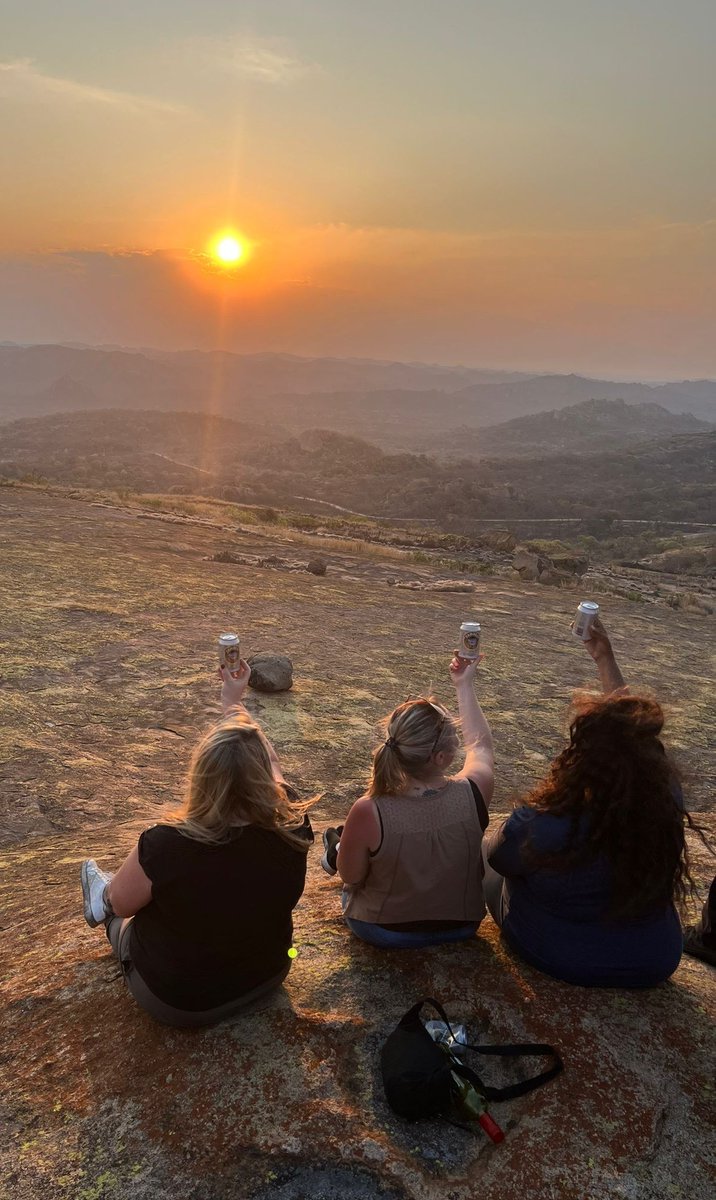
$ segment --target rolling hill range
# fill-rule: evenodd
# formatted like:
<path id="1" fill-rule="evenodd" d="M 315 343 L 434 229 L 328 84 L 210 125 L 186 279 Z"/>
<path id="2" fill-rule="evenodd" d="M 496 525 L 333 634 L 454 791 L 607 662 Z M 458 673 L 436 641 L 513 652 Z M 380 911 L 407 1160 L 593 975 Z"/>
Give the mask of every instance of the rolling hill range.
<path id="1" fill-rule="evenodd" d="M 126 410 L 72 413 L 6 423 L 0 427 L 0 474 L 10 478 L 36 477 L 95 488 L 156 492 L 178 490 L 262 504 L 292 503 L 305 496 L 372 515 L 428 518 L 442 522 L 480 518 L 583 517 L 611 512 L 625 518 L 706 522 L 714 520 L 716 431 L 687 434 L 595 454 L 574 453 L 445 461 L 422 454 L 388 452 L 362 439 L 324 430 L 298 434 L 192 413 L 138 412 L 128 422 Z"/>
<path id="2" fill-rule="evenodd" d="M 58 346 L 0 346 L 0 419 L 107 408 L 209 412 L 252 422 L 269 422 L 296 432 L 321 426 L 354 435 L 397 450 L 435 450 L 456 427 L 476 428 L 574 405 L 587 400 L 623 400 L 628 404 L 657 404 L 674 413 L 689 413 L 706 421 L 716 421 L 716 382 L 707 380 L 653 385 L 587 379 L 572 375 L 534 376 L 469 368 L 342 359 L 305 359 L 284 355 L 241 355 L 222 353 L 136 351 Z"/>
<path id="3" fill-rule="evenodd" d="M 715 426 L 686 413 L 673 413 L 657 403 L 628 404 L 621 400 L 589 400 L 578 404 L 513 420 L 478 430 L 463 428 L 444 440 L 444 449 L 452 453 L 477 457 L 557 454 L 566 452 L 593 453 L 608 450 L 620 450 L 629 445 L 635 445 L 682 434 L 704 432 Z"/>
<path id="4" fill-rule="evenodd" d="M 168 352 L 53 345 L 22 346 L 0 345 L 0 417 L 19 417 L 81 408 L 114 407 L 220 411 L 228 415 L 238 415 L 237 405 L 272 395 L 300 396 L 338 392 L 423 391 L 452 392 L 471 384 L 529 378 L 520 374 L 467 368 L 345 359 L 313 359 L 281 354 L 243 355 L 219 352 Z"/>

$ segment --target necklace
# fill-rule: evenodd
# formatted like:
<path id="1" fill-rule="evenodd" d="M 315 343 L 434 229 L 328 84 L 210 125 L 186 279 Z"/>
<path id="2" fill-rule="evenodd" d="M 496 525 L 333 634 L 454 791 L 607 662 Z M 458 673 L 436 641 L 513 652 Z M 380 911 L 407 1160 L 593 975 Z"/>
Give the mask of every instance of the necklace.
<path id="1" fill-rule="evenodd" d="M 417 783 L 410 786 L 404 794 L 414 796 L 430 796 L 435 795 L 445 789 L 449 782 L 447 779 L 443 779 L 443 782 L 438 786 L 425 785 Z"/>

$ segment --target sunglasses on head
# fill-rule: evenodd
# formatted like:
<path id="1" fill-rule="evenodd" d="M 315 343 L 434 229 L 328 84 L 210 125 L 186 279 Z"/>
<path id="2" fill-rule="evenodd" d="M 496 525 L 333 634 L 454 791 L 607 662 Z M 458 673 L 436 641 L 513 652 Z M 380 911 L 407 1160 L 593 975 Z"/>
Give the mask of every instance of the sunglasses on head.
<path id="1" fill-rule="evenodd" d="M 449 715 L 446 711 L 431 701 L 427 701 L 428 705 L 436 712 L 438 713 L 441 719 L 435 739 L 430 750 L 429 757 L 432 757 L 439 743 Z"/>

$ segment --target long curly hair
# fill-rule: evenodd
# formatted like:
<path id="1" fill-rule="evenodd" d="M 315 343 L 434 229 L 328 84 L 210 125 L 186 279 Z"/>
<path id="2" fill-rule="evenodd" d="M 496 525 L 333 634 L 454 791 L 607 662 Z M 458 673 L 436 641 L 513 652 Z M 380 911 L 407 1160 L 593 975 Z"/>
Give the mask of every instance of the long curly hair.
<path id="1" fill-rule="evenodd" d="M 549 775 L 528 795 L 527 804 L 541 812 L 570 818 L 571 825 L 564 848 L 547 856 L 531 852 L 537 865 L 565 872 L 602 856 L 609 862 L 612 876 L 610 919 L 636 919 L 673 902 L 682 908 L 696 889 L 690 873 L 684 825 L 701 832 L 684 807 L 678 772 L 664 751 L 660 736 L 665 720 L 659 703 L 642 695 L 623 694 L 604 697 L 582 696 L 576 701 L 576 714 L 570 726 L 570 742 L 553 763 Z"/>

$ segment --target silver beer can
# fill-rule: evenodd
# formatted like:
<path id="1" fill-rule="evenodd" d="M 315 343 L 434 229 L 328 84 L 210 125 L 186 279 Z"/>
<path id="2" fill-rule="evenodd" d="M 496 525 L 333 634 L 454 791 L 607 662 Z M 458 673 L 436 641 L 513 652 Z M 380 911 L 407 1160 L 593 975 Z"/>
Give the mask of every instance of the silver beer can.
<path id="1" fill-rule="evenodd" d="M 591 626 L 593 622 L 599 614 L 599 604 L 589 601 L 582 601 L 578 607 L 573 629 L 573 635 L 580 640 L 585 641 L 589 639 Z"/>
<path id="2" fill-rule="evenodd" d="M 464 621 L 460 628 L 460 642 L 459 657 L 464 659 L 473 660 L 478 659 L 480 654 L 480 648 L 481 626 L 479 622 L 471 621 Z"/>
<path id="3" fill-rule="evenodd" d="M 230 673 L 237 674 L 240 669 L 241 654 L 240 649 L 240 639 L 238 635 L 234 633 L 222 633 L 219 637 L 218 641 L 220 665 L 229 670 Z"/>

